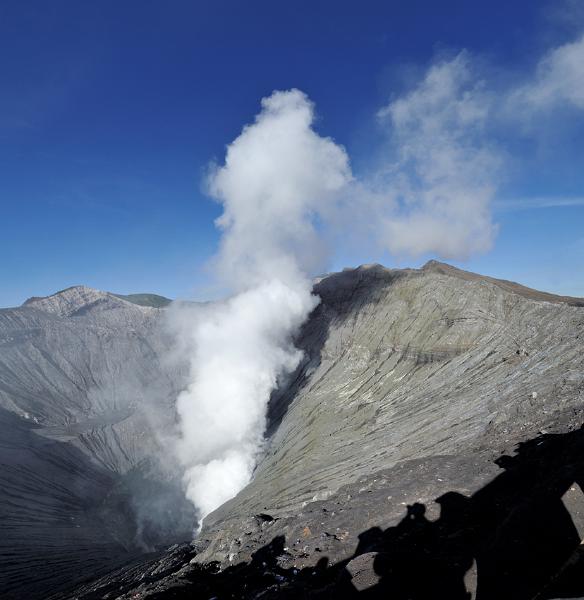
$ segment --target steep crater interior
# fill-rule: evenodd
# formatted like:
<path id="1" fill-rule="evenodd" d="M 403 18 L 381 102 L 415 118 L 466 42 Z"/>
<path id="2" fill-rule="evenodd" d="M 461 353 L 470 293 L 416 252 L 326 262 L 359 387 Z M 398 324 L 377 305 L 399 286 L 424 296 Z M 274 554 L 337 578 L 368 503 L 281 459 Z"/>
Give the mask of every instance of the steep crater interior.
<path id="1" fill-rule="evenodd" d="M 169 342 L 160 326 L 162 313 L 157 297 L 143 296 L 128 299 L 78 286 L 46 298 L 33 298 L 17 309 L 0 309 L 0 518 L 4 535 L 0 536 L 0 588 L 4 597 L 41 597 L 128 562 L 140 555 L 161 550 L 171 544 L 191 538 L 195 520 L 194 509 L 185 499 L 180 474 L 165 445 L 165 435 L 173 427 L 173 404 L 185 373 L 167 360 Z"/>

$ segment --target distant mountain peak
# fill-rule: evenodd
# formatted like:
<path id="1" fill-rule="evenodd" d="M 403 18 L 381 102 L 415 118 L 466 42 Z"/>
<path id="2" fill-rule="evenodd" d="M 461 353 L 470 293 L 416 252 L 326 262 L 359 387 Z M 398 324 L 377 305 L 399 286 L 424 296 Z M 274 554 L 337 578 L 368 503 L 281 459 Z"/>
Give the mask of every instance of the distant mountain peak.
<path id="1" fill-rule="evenodd" d="M 112 307 L 126 304 L 149 308 L 161 308 L 171 303 L 169 299 L 153 294 L 142 294 L 120 295 L 102 291 L 83 285 L 78 285 L 67 288 L 45 297 L 31 297 L 24 302 L 23 306 L 62 316 L 71 316 L 82 310 L 88 309 L 97 305 L 101 306 L 108 305 Z"/>
<path id="2" fill-rule="evenodd" d="M 32 297 L 25 301 L 23 305 L 29 307 L 46 312 L 57 314 L 61 316 L 68 316 L 73 314 L 82 308 L 102 301 L 106 301 L 111 295 L 107 293 L 82 285 L 70 287 L 45 297 Z"/>

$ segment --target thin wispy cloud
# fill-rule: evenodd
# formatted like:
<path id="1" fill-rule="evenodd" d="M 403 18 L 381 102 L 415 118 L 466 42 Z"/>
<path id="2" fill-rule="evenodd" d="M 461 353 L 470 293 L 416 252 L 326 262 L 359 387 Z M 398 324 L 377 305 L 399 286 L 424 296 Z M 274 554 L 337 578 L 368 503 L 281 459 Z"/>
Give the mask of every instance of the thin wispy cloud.
<path id="1" fill-rule="evenodd" d="M 494 210 L 498 212 L 505 212 L 540 209 L 550 208 L 573 207 L 584 206 L 584 195 L 577 197 L 531 197 L 508 199 L 501 199 L 496 201 L 493 205 Z"/>
<path id="2" fill-rule="evenodd" d="M 388 166 L 384 179 L 396 201 L 393 207 L 380 215 L 378 232 L 385 247 L 393 254 L 420 255 L 431 251 L 445 258 L 464 258 L 476 252 L 484 252 L 490 248 L 497 229 L 492 221 L 489 206 L 497 186 L 501 161 L 499 149 L 484 135 L 492 104 L 491 95 L 473 68 L 472 60 L 468 53 L 462 52 L 453 59 L 432 65 L 418 85 L 403 96 L 392 101 L 378 113 L 383 125 L 388 126 L 391 143 L 397 155 L 397 161 Z"/>
<path id="3" fill-rule="evenodd" d="M 374 214 L 373 225 L 379 245 L 393 255 L 418 256 L 430 252 L 446 259 L 467 257 L 491 249 L 498 230 L 493 215 L 504 212 L 580 206 L 584 205 L 584 196 L 541 196 L 512 198 L 500 195 L 501 183 L 510 181 L 521 169 L 522 156 L 512 154 L 511 145 L 524 140 L 545 140 L 546 130 L 568 109 L 579 111 L 584 110 L 584 35 L 579 35 L 576 39 L 547 50 L 536 63 L 532 71 L 506 78 L 507 84 L 488 76 L 483 60 L 464 50 L 450 60 L 441 60 L 431 65 L 418 83 L 401 96 L 393 99 L 379 111 L 380 122 L 387 128 L 390 151 L 382 169 L 368 181 L 360 183 L 370 190 L 369 214 Z"/>
<path id="4" fill-rule="evenodd" d="M 533 116 L 544 111 L 564 106 L 572 106 L 579 109 L 584 109 L 584 34 L 575 40 L 549 50 L 538 63 L 534 76 L 528 81 L 511 91 L 509 95 L 510 108 L 520 117 Z"/>

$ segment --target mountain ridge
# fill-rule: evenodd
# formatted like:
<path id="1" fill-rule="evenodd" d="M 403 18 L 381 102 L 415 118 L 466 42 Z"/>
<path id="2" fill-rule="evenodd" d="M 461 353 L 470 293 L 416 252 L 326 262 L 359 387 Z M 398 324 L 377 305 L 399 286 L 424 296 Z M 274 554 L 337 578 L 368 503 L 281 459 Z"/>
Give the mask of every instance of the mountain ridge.
<path id="1" fill-rule="evenodd" d="M 390 268 L 378 263 L 363 264 L 353 268 L 347 268 L 340 272 L 378 269 L 387 272 L 434 272 L 469 280 L 480 280 L 490 282 L 504 289 L 532 299 L 554 302 L 562 302 L 574 306 L 584 306 L 584 298 L 540 291 L 513 281 L 475 273 L 456 267 L 445 262 L 431 259 L 418 269 L 410 268 Z M 110 296 L 141 306 L 156 308 L 163 308 L 169 305 L 173 300 L 157 294 L 145 293 L 119 294 L 101 290 L 80 284 L 69 287 L 46 296 L 34 296 L 25 300 L 21 306 L 39 307 L 52 300 L 70 295 L 103 297 Z M 314 278 L 315 285 L 329 277 L 337 275 L 337 273 L 328 273 Z"/>
<path id="2" fill-rule="evenodd" d="M 96 598 L 119 586 L 122 577 L 128 597 L 162 597 L 176 588 L 188 595 L 193 579 L 215 564 L 221 569 L 253 563 L 253 557 L 276 538 L 286 540 L 278 559 L 284 567 L 310 573 L 325 555 L 331 566 L 346 564 L 361 546 L 360 535 L 370 527 L 392 528 L 403 519 L 407 505 L 423 504 L 430 514 L 436 511 L 434 499 L 453 490 L 469 499 L 499 474 L 494 459 L 546 431 L 562 436 L 584 423 L 584 309 L 570 298 L 541 293 L 516 284 L 469 273 L 441 263 L 430 262 L 420 269 L 388 269 L 379 265 L 365 265 L 316 279 L 314 291 L 322 299 L 294 340 L 304 357 L 298 368 L 272 395 L 267 416 L 267 441 L 250 485 L 205 519 L 200 536 L 188 547 L 140 562 L 139 553 L 155 539 L 180 541 L 180 525 L 167 523 L 165 535 L 137 541 L 138 522 L 164 518 L 148 501 L 156 487 L 160 506 L 181 507 L 180 474 L 145 466 L 164 454 L 150 423 L 173 427 L 175 397 L 187 383 L 187 365 L 170 365 L 164 360 L 173 342 L 160 326 L 165 310 L 135 305 L 113 295 L 80 286 L 0 313 L 0 438 L 14 449 L 0 456 L 0 495 L 10 493 L 10 501 L 2 502 L 0 557 L 14 557 L 10 544 L 19 543 L 18 557 L 0 577 L 5 597 L 44 597 L 53 592 L 60 598 Z M 74 488 L 78 528 L 69 520 L 61 539 L 51 534 L 52 524 L 68 522 L 68 503 L 48 480 L 31 496 L 31 482 L 45 469 L 62 490 Z M 62 590 L 73 568 L 91 580 L 112 567 L 111 556 L 125 557 L 138 563 L 67 592 Z M 52 518 L 40 529 L 34 511 L 47 504 L 54 505 Z M 103 494 L 90 494 L 93 484 L 78 477 L 83 471 L 100 483 Z M 84 566 L 61 560 L 69 552 L 89 559 Z M 104 554 L 97 543 L 96 531 L 104 531 L 109 543 Z M 21 498 L 22 506 L 16 509 L 13 498 Z"/>
<path id="3" fill-rule="evenodd" d="M 70 314 L 88 305 L 115 299 L 121 300 L 139 306 L 150 308 L 161 308 L 169 305 L 172 301 L 165 297 L 149 293 L 140 293 L 123 295 L 103 291 L 83 285 L 76 285 L 64 289 L 44 297 L 34 296 L 25 300 L 21 306 L 25 306 L 65 315 Z"/>

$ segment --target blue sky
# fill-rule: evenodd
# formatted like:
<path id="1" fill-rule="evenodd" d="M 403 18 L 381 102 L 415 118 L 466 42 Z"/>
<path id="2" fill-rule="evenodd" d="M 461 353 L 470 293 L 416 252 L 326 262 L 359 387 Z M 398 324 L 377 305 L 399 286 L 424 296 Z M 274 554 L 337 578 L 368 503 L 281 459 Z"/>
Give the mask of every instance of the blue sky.
<path id="1" fill-rule="evenodd" d="M 318 116 L 317 131 L 346 146 L 355 175 L 369 172 L 386 145 L 377 114 L 388 102 L 409 90 L 438 59 L 466 50 L 492 94 L 508 95 L 518 80 L 533 81 L 540 63 L 553 50 L 580 38 L 584 29 L 584 14 L 579 3 L 535 2 L 331 1 L 292 2 L 180 1 L 152 2 L 0 1 L 0 306 L 18 305 L 31 295 L 44 295 L 77 283 L 122 293 L 150 291 L 172 297 L 211 295 L 205 264 L 217 249 L 218 235 L 213 224 L 221 208 L 204 195 L 202 182 L 210 161 L 222 161 L 226 147 L 259 110 L 259 100 L 276 89 L 300 88 L 314 101 Z M 493 219 L 499 228 L 492 249 L 455 265 L 551 291 L 584 297 L 584 113 L 577 101 L 534 113 L 532 119 L 509 126 L 503 121 L 492 126 L 489 135 L 505 165 L 493 201 Z M 331 269 L 377 261 L 389 266 L 420 265 L 432 255 L 393 257 L 387 250 L 340 246 L 332 260 Z"/>

